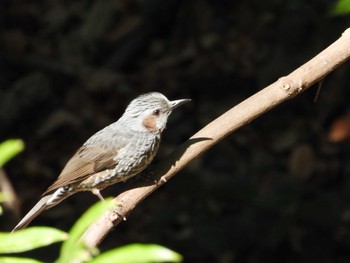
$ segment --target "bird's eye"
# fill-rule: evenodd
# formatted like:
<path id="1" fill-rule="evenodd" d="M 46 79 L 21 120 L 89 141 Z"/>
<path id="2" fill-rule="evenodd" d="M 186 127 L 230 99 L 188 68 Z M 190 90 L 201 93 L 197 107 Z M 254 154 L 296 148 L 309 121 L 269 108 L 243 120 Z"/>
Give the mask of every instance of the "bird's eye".
<path id="1" fill-rule="evenodd" d="M 153 115 L 158 116 L 160 115 L 160 111 L 161 110 L 157 109 L 153 111 Z"/>

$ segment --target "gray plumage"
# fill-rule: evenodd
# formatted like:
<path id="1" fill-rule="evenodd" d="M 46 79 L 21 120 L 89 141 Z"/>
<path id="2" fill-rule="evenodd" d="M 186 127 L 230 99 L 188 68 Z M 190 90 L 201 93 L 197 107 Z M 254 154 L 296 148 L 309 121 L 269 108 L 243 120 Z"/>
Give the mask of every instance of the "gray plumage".
<path id="1" fill-rule="evenodd" d="M 144 170 L 153 159 L 158 150 L 161 138 L 161 134 L 166 126 L 167 120 L 173 109 L 190 100 L 188 99 L 169 101 L 163 94 L 156 92 L 152 92 L 140 96 L 130 102 L 124 113 L 118 121 L 104 128 L 89 138 L 78 150 L 73 157 L 69 160 L 56 181 L 44 192 L 42 197 L 39 201 L 16 226 L 13 231 L 26 227 L 31 221 L 43 211 L 48 209 L 56 205 L 71 195 L 81 191 L 90 191 L 101 199 L 103 199 L 99 191 L 110 185 L 126 180 Z"/>

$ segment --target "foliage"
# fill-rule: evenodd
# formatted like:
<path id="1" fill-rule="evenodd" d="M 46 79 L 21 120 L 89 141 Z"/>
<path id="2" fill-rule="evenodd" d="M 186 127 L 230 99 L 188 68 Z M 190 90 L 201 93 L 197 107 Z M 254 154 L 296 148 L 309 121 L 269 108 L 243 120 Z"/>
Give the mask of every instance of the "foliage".
<path id="1" fill-rule="evenodd" d="M 0 253 L 17 253 L 26 251 L 49 245 L 58 242 L 66 240 L 68 236 L 67 233 L 54 228 L 46 227 L 32 227 L 30 228 L 21 230 L 10 234 L 6 233 L 0 233 Z"/>
<path id="2" fill-rule="evenodd" d="M 338 0 L 337 4 L 336 5 L 333 10 L 332 9 L 333 14 L 337 15 L 341 15 L 348 14 L 350 13 L 350 0 Z"/>
<path id="3" fill-rule="evenodd" d="M 79 241 L 80 237 L 82 236 L 84 232 L 89 226 L 89 225 L 99 217 L 107 210 L 111 208 L 112 204 L 110 199 L 105 202 L 99 202 L 93 206 L 81 216 L 81 218 L 74 224 L 69 233 L 69 238 L 62 244 L 60 256 L 57 262 L 61 263 L 68 262 L 73 258 L 77 258 L 77 259 L 86 261 L 90 259 L 91 255 L 95 254 L 99 251 L 92 250 L 85 246 L 85 244 Z"/>
<path id="4" fill-rule="evenodd" d="M 177 253 L 159 245 L 151 244 L 132 244 L 108 251 L 96 256 L 99 252 L 97 248 L 92 249 L 87 247 L 86 245 L 79 241 L 82 235 L 89 225 L 99 217 L 107 210 L 113 207 L 111 200 L 104 202 L 99 202 L 90 208 L 74 225 L 68 233 L 54 228 L 46 227 L 32 227 L 12 233 L 0 233 L 0 253 L 6 254 L 17 253 L 26 251 L 46 246 L 54 243 L 63 241 L 59 258 L 56 262 L 60 263 L 77 262 L 91 262 L 95 263 L 112 262 L 134 263 L 161 262 L 182 262 L 182 256 Z M 0 256 L 0 262 L 17 263 L 35 263 L 42 262 L 34 259 L 27 258 L 4 256 Z"/>
<path id="5" fill-rule="evenodd" d="M 18 139 L 10 139 L 5 141 L 0 144 L 0 167 L 3 167 L 5 163 L 6 163 L 16 155 L 22 151 L 23 151 L 24 147 L 24 144 L 22 140 Z"/>
<path id="6" fill-rule="evenodd" d="M 183 257 L 179 254 L 169 249 L 159 245 L 155 244 L 134 244 L 126 245 L 125 246 L 108 251 L 98 256 L 90 262 L 93 263 L 103 263 L 114 262 L 133 263 L 156 262 L 181 262 Z"/>

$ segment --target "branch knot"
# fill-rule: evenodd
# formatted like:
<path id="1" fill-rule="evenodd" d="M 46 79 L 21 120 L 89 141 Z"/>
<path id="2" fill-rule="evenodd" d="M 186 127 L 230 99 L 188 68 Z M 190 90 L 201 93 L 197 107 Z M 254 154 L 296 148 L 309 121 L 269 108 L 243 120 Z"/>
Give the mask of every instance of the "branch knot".
<path id="1" fill-rule="evenodd" d="M 297 81 L 294 80 L 294 79 L 287 76 L 288 77 L 282 77 L 278 79 L 279 84 L 278 87 L 279 87 L 290 96 L 295 96 L 301 92 L 303 91 L 303 83 L 301 79 L 300 79 Z"/>

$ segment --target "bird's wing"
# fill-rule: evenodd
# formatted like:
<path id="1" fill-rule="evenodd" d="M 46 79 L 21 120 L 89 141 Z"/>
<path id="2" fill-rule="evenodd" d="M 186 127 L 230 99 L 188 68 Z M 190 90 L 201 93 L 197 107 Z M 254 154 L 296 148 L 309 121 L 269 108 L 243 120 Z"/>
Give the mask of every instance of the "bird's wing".
<path id="1" fill-rule="evenodd" d="M 119 150 L 110 148 L 91 146 L 82 146 L 68 162 L 57 179 L 43 194 L 44 195 L 63 186 L 82 181 L 91 175 L 104 170 L 114 168 L 117 164 L 116 157 Z"/>

